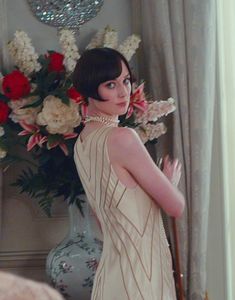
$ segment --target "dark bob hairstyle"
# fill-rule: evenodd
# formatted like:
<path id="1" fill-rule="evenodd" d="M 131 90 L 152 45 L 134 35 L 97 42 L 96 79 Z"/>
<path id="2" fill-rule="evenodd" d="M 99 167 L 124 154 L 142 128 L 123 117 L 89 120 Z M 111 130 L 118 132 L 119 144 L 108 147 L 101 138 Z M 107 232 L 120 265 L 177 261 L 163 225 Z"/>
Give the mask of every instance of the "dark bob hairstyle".
<path id="1" fill-rule="evenodd" d="M 112 48 L 94 48 L 86 51 L 82 54 L 77 63 L 74 71 L 72 77 L 73 84 L 76 89 L 80 94 L 86 98 L 90 97 L 100 101 L 105 101 L 99 96 L 98 92 L 98 88 L 100 84 L 107 81 L 113 80 L 121 75 L 122 69 L 121 62 L 124 62 L 129 72 L 131 84 L 132 84 L 133 78 L 131 72 L 130 67 L 126 59 L 122 54 Z"/>

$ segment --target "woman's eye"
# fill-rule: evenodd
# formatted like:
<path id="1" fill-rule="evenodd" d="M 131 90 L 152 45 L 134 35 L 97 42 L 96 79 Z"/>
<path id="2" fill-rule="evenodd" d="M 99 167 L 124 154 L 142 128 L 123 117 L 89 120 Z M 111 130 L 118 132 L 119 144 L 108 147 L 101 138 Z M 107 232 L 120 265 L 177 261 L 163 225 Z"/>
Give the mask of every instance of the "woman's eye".
<path id="1" fill-rule="evenodd" d="M 111 83 L 107 83 L 107 85 L 106 85 L 109 89 L 113 89 L 115 87 L 115 83 L 113 82 L 109 82 Z"/>
<path id="2" fill-rule="evenodd" d="M 126 78 L 124 81 L 124 84 L 128 85 L 129 83 L 130 85 L 130 78 Z"/>

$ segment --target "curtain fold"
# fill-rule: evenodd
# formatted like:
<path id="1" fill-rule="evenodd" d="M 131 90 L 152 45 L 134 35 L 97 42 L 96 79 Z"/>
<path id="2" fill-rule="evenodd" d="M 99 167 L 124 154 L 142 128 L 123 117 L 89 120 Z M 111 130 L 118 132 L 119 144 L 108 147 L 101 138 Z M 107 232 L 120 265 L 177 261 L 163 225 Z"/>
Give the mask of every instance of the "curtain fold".
<path id="1" fill-rule="evenodd" d="M 142 68 L 150 86 L 151 92 L 155 99 L 165 99 L 171 96 L 176 100 L 177 109 L 172 119 L 172 130 L 167 133 L 170 138 L 169 148 L 164 152 L 172 152 L 174 156 L 179 158 L 183 165 L 183 174 L 180 187 L 186 198 L 186 207 L 183 217 L 177 221 L 180 243 L 181 264 L 184 277 L 185 296 L 187 300 L 200 300 L 205 298 L 206 286 L 206 261 L 208 217 L 210 193 L 210 174 L 212 151 L 213 113 L 215 94 L 215 82 L 216 62 L 215 58 L 216 50 L 216 5 L 215 0 L 151 0 L 147 1 L 139 0 L 139 14 L 141 25 L 142 48 L 143 54 Z M 134 7 L 137 1 L 132 1 Z"/>

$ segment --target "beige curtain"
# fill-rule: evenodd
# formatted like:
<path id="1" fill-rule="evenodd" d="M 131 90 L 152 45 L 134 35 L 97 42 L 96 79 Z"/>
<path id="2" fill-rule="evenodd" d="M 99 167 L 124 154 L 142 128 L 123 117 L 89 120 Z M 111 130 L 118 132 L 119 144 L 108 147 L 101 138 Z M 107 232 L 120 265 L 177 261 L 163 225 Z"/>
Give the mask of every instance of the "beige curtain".
<path id="1" fill-rule="evenodd" d="M 185 294 L 186 300 L 201 300 L 205 298 L 206 284 L 206 260 L 208 215 L 209 203 L 211 155 L 212 140 L 213 110 L 215 95 L 215 54 L 216 50 L 215 43 L 215 15 L 215 0 L 151 0 L 147 1 L 141 0 L 137 1 L 133 0 L 133 18 L 135 27 L 139 27 L 142 38 L 142 48 L 141 69 L 144 73 L 144 77 L 150 85 L 151 92 L 156 99 L 165 99 L 171 96 L 177 101 L 177 110 L 174 114 L 168 136 L 172 133 L 170 148 L 166 149 L 183 162 L 183 176 L 180 188 L 185 195 L 187 204 L 184 215 L 177 223 L 180 239 L 181 264 L 184 277 Z"/>

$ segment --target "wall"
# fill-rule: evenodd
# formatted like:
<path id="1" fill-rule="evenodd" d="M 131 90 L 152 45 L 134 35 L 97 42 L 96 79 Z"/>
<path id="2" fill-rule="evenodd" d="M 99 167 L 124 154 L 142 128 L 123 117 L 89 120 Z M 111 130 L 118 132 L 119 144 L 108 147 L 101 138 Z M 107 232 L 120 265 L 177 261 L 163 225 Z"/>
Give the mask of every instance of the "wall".
<path id="1" fill-rule="evenodd" d="M 49 219 L 41 212 L 36 203 L 24 195 L 20 195 L 18 190 L 8 185 L 15 179 L 19 169 L 11 168 L 4 175 L 4 182 L 0 216 L 2 220 L 1 223 L 0 268 L 12 272 L 21 274 L 27 277 L 41 280 L 45 280 L 45 259 L 48 251 L 62 239 L 66 233 L 68 228 L 66 206 L 62 202 L 58 203 L 54 211 L 53 218 Z M 0 0 L 0 39 L 1 47 L 0 66 L 7 67 L 11 65 L 6 49 L 2 47 L 8 40 L 12 38 L 15 31 L 21 29 L 27 32 L 33 43 L 38 53 L 44 53 L 47 49 L 51 49 L 55 50 L 59 49 L 56 29 L 39 22 L 32 14 L 26 0 Z M 129 1 L 121 0 L 109 0 L 105 1 L 100 13 L 92 20 L 82 26 L 77 35 L 77 39 L 79 48 L 84 49 L 90 39 L 97 30 L 103 28 L 108 24 L 119 32 L 120 41 L 126 38 L 131 32 L 130 9 Z"/>

